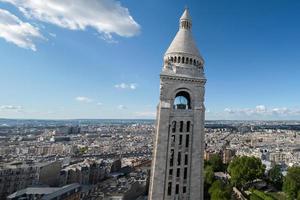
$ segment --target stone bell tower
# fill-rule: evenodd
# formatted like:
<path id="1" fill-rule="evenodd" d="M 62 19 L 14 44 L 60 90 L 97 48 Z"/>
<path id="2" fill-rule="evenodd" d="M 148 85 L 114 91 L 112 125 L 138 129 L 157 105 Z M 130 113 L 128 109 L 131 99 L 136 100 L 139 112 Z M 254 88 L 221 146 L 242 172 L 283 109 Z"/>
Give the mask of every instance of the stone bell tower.
<path id="1" fill-rule="evenodd" d="M 160 100 L 157 109 L 156 136 L 155 134 L 154 146 L 149 193 L 149 200 L 203 200 L 203 162 L 204 140 L 204 120 L 205 116 L 204 97 L 206 79 L 204 75 L 204 61 L 197 48 L 192 36 L 192 21 L 188 9 L 186 9 L 180 19 L 179 30 L 164 56 L 164 63 L 162 71 L 160 75 Z"/>

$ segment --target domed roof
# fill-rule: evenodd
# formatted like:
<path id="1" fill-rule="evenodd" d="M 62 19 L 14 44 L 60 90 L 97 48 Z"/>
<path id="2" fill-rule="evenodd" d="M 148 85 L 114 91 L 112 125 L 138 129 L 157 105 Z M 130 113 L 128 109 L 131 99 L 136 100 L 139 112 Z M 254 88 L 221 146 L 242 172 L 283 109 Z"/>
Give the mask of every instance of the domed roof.
<path id="1" fill-rule="evenodd" d="M 187 8 L 184 12 L 180 19 L 180 26 L 179 30 L 170 45 L 165 54 L 176 53 L 180 53 L 189 54 L 193 56 L 197 56 L 201 58 L 201 56 L 194 40 L 192 34 L 191 28 L 192 22 Z"/>
<path id="2" fill-rule="evenodd" d="M 188 9 L 186 8 L 184 11 L 184 12 L 181 17 L 180 20 L 187 20 L 192 21 L 192 20 L 189 13 Z"/>
<path id="3" fill-rule="evenodd" d="M 201 57 L 198 49 L 193 39 L 193 37 L 191 31 L 189 30 L 180 29 L 177 33 L 175 37 L 167 50 L 165 54 L 174 53 L 179 53 L 192 54 L 190 55 Z"/>

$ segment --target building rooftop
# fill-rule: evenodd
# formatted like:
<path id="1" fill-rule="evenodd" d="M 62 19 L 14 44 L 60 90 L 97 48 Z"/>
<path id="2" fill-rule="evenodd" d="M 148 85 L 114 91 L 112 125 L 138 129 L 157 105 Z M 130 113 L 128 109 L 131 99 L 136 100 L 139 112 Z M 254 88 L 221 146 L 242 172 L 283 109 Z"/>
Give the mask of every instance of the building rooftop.
<path id="1" fill-rule="evenodd" d="M 71 184 L 61 187 L 29 187 L 18 191 L 12 194 L 7 197 L 8 199 L 12 199 L 24 196 L 25 195 L 43 195 L 42 200 L 49 200 L 68 192 L 75 189 L 80 189 L 80 184 L 76 183 L 72 184 Z"/>

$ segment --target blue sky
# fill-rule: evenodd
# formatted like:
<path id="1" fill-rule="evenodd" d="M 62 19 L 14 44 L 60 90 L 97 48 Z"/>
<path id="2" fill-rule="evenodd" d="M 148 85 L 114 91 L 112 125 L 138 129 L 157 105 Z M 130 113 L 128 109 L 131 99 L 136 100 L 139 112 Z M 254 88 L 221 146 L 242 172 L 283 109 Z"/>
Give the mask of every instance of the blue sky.
<path id="1" fill-rule="evenodd" d="M 178 30 L 178 20 L 187 4 L 193 19 L 193 34 L 201 53 L 205 60 L 205 70 L 207 79 L 206 96 L 206 119 L 300 119 L 300 36 L 300 1 L 264 0 L 194 0 L 184 1 L 164 0 L 138 1 L 92 0 L 88 1 L 80 0 L 46 0 L 42 2 L 31 0 L 0 0 L 0 118 L 28 118 L 51 119 L 90 118 L 154 118 L 159 96 L 159 74 L 161 70 L 163 55 Z"/>

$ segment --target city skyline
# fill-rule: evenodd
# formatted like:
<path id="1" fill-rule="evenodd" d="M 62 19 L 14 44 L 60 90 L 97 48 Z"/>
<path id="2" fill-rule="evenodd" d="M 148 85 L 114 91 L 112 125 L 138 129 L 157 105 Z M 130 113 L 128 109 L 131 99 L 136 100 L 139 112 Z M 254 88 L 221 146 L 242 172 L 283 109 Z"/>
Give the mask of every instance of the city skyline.
<path id="1" fill-rule="evenodd" d="M 183 1 L 175 5 L 168 1 L 161 2 L 157 1 L 139 3 L 127 1 L 91 1 L 87 3 L 79 0 L 72 1 L 73 7 L 67 7 L 68 3 L 58 1 L 42 5 L 29 0 L 0 0 L 0 43 L 1 59 L 0 88 L 2 92 L 0 100 L 0 118 L 72 119 L 81 118 L 154 118 L 159 92 L 159 75 L 163 62 L 161 57 L 177 31 L 178 22 L 173 20 L 179 18 L 185 6 L 189 7 L 194 20 L 194 38 L 206 62 L 205 67 L 207 81 L 206 98 L 206 119 L 251 119 L 263 120 L 300 119 L 300 94 L 297 94 L 300 71 L 297 67 L 300 52 L 298 46 L 300 29 L 295 18 L 300 17 L 298 11 L 300 3 L 296 1 L 272 1 L 272 4 L 267 1 L 233 1 L 229 3 L 213 1 Z M 86 17 L 84 10 L 89 10 L 91 14 Z"/>

